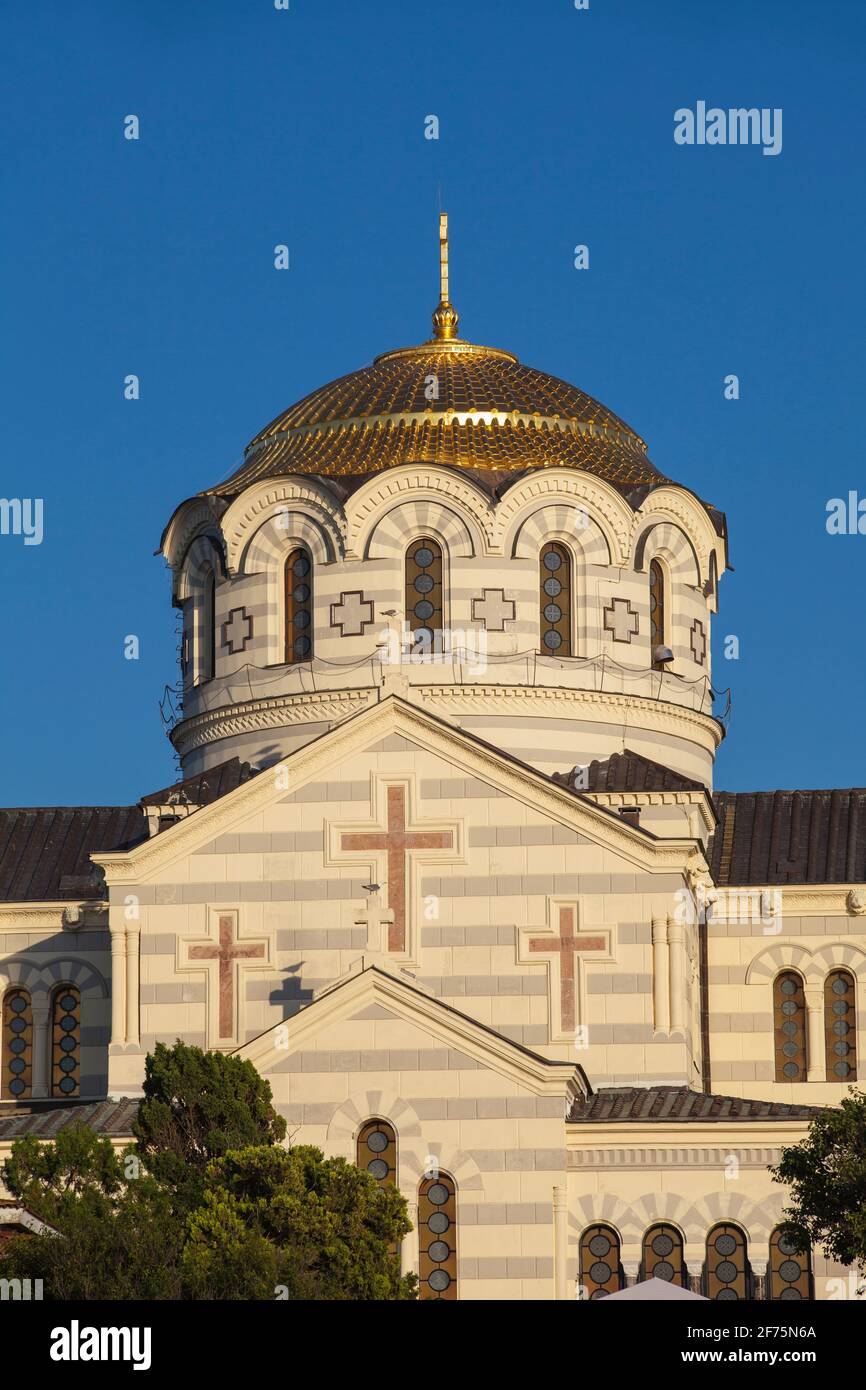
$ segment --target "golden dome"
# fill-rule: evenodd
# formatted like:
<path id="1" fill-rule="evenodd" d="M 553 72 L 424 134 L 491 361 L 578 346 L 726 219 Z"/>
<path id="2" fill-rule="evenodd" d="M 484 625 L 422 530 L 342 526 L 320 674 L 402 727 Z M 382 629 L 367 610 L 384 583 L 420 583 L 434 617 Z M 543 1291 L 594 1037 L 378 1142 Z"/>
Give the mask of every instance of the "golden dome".
<path id="1" fill-rule="evenodd" d="M 427 463 L 494 474 L 560 466 L 583 469 L 625 487 L 657 484 L 664 478 L 648 460 L 645 442 L 613 412 L 571 384 L 520 363 L 512 353 L 467 342 L 455 336 L 459 318 L 448 297 L 447 218 L 440 218 L 441 298 L 433 316 L 434 338 L 417 346 L 383 353 L 368 366 L 319 388 L 276 418 L 247 445 L 243 464 L 231 478 L 212 491 L 232 494 L 260 480 L 295 473 L 355 479 L 406 463 Z"/>

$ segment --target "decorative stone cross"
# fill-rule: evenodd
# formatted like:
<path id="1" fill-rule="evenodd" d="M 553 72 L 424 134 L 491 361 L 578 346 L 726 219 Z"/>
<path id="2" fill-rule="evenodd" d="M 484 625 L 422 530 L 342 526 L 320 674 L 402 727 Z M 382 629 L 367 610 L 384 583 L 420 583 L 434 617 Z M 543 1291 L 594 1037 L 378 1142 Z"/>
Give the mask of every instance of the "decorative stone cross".
<path id="1" fill-rule="evenodd" d="M 387 786 L 387 829 L 352 832 L 340 832 L 340 849 L 351 852 L 385 851 L 387 855 L 388 902 L 393 918 L 388 927 L 387 950 L 402 953 L 406 948 L 406 914 L 408 853 L 414 850 L 455 849 L 455 830 L 411 830 L 407 824 L 406 789 L 403 785 Z"/>
<path id="2" fill-rule="evenodd" d="M 388 949 L 388 934 L 395 918 L 394 909 L 385 909 L 381 903 L 378 890 L 372 890 L 368 892 L 366 908 L 358 913 L 355 919 L 355 925 L 367 927 L 367 948 L 372 952 L 385 953 Z"/>
<path id="3" fill-rule="evenodd" d="M 632 637 L 637 635 L 639 630 L 639 615 L 631 606 L 630 601 L 616 597 L 604 610 L 604 630 L 613 634 L 614 641 L 627 643 L 631 642 Z"/>
<path id="4" fill-rule="evenodd" d="M 501 632 L 505 630 L 505 623 L 515 619 L 515 602 L 504 598 L 504 589 L 484 589 L 481 596 L 472 599 L 472 621 L 482 621 L 487 632 Z"/>
<path id="5" fill-rule="evenodd" d="M 231 1041 L 237 1036 L 238 1012 L 236 1002 L 236 985 L 240 985 L 241 971 L 245 962 L 258 962 L 263 965 L 267 963 L 267 942 L 262 939 L 239 941 L 236 936 L 237 919 L 235 914 L 220 914 L 218 921 L 219 943 L 182 943 L 186 948 L 186 963 L 205 962 L 210 978 L 210 988 L 212 992 L 215 973 L 218 982 L 217 1035 L 219 1042 Z"/>
<path id="6" fill-rule="evenodd" d="M 574 906 L 560 906 L 558 910 L 558 936 L 532 937 L 527 942 L 530 953 L 551 954 L 557 967 L 560 996 L 560 1010 L 561 1032 L 573 1034 L 577 1021 L 577 1003 L 578 961 L 581 954 L 591 952 L 609 953 L 610 938 L 609 933 L 576 935 L 576 910 Z"/>
<path id="7" fill-rule="evenodd" d="M 703 623 L 697 618 L 692 624 L 690 646 L 697 664 L 703 665 L 705 660 L 706 652 L 706 636 Z"/>
<path id="8" fill-rule="evenodd" d="M 251 616 L 247 613 L 245 608 L 231 609 L 228 619 L 222 624 L 222 645 L 229 648 L 230 654 L 242 652 L 251 638 L 253 630 L 253 621 Z"/>
<path id="9" fill-rule="evenodd" d="M 331 627 L 340 629 L 340 635 L 344 637 L 362 635 L 367 627 L 374 622 L 374 603 L 370 600 L 366 600 L 361 590 L 340 594 L 340 602 L 331 604 L 330 615 Z"/>

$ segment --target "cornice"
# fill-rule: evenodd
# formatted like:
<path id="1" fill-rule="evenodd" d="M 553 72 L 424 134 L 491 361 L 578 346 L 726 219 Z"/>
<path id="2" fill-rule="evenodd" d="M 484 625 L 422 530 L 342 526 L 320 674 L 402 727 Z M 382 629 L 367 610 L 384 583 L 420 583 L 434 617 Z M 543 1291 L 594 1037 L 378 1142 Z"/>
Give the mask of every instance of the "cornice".
<path id="1" fill-rule="evenodd" d="M 108 903 L 92 899 L 82 900 L 67 899 L 62 901 L 28 902 L 17 904 L 13 902 L 0 902 L 0 933 L 38 933 L 51 930 L 63 930 L 69 936 L 70 944 L 74 941 L 77 930 L 96 930 L 107 929 L 107 919 L 104 915 Z M 64 914 L 71 908 L 79 908 L 83 913 L 99 917 L 98 921 L 84 921 L 74 930 L 64 924 Z"/>
<path id="2" fill-rule="evenodd" d="M 789 1144 L 798 1142 L 808 1133 L 809 1119 L 783 1118 L 773 1121 L 757 1117 L 732 1121 L 641 1121 L 585 1123 L 571 1123 L 566 1125 L 566 1146 L 570 1153 L 597 1151 L 612 1155 L 641 1148 L 684 1149 L 738 1154 L 743 1149 L 766 1149 L 776 1151 Z"/>
<path id="3" fill-rule="evenodd" d="M 676 1171 L 684 1168 L 723 1171 L 727 1160 L 733 1153 L 740 1168 L 763 1169 L 778 1162 L 783 1144 L 778 1144 L 772 1147 L 749 1146 L 745 1148 L 717 1143 L 715 1147 L 679 1147 L 625 1146 L 575 1150 L 567 1149 L 567 1170 L 638 1170 L 656 1167 Z"/>
<path id="4" fill-rule="evenodd" d="M 728 883 L 720 886 L 723 891 L 759 895 L 764 893 L 781 895 L 781 915 L 808 917 L 838 916 L 853 919 L 864 915 L 859 911 L 853 910 L 849 902 L 849 895 L 856 889 L 866 892 L 866 884 L 847 883 L 841 884 L 745 884 Z M 866 931 L 866 919 L 864 919 L 864 931 Z"/>
<path id="5" fill-rule="evenodd" d="M 654 839 L 588 800 L 561 787 L 530 767 L 515 762 L 416 705 L 391 696 L 360 711 L 220 799 L 131 850 L 97 853 L 91 859 L 103 867 L 109 886 L 144 881 L 150 873 L 195 850 L 246 817 L 263 810 L 343 764 L 350 756 L 395 731 L 468 773 L 484 779 L 526 805 L 618 851 L 626 861 L 652 872 L 705 873 L 705 860 L 691 838 Z"/>
<path id="6" fill-rule="evenodd" d="M 320 692 L 275 696 L 235 703 L 197 714 L 179 723 L 171 732 L 171 740 L 181 756 L 225 738 L 268 729 L 300 724 L 339 721 L 349 717 L 377 700 L 377 690 L 372 687 L 338 692 Z"/>

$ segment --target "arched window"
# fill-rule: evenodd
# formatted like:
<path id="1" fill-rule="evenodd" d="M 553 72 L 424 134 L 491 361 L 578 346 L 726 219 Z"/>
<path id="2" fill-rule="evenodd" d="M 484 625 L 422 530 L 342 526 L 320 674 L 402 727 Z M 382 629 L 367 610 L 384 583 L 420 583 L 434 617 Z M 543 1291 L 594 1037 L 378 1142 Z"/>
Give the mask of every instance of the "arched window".
<path id="1" fill-rule="evenodd" d="M 804 986 L 801 976 L 793 971 L 785 971 L 775 978 L 773 991 L 775 1059 L 775 1080 L 780 1081 L 805 1081 L 807 1077 L 807 1043 Z"/>
<path id="2" fill-rule="evenodd" d="M 453 1178 L 443 1173 L 435 1177 L 423 1180 L 419 1188 L 418 1221 L 420 1298 L 425 1299 L 457 1300 L 456 1190 Z"/>
<path id="3" fill-rule="evenodd" d="M 648 1229 L 644 1237 L 641 1273 L 641 1281 L 656 1278 L 670 1282 L 680 1287 L 687 1287 L 686 1271 L 684 1262 L 683 1239 L 678 1229 L 668 1224 L 658 1224 Z"/>
<path id="4" fill-rule="evenodd" d="M 667 618 L 666 589 L 664 569 L 660 561 L 652 560 L 650 564 L 650 647 L 653 669 L 664 669 L 665 663 L 657 661 L 654 654 L 657 647 L 666 646 Z"/>
<path id="5" fill-rule="evenodd" d="M 410 545 L 406 553 L 405 572 L 405 614 L 412 637 L 412 652 L 428 653 L 434 650 L 437 635 L 441 636 L 443 625 L 443 560 L 441 547 L 431 538 L 421 538 Z"/>
<path id="6" fill-rule="evenodd" d="M 826 1065 L 827 1080 L 853 1081 L 857 1079 L 855 985 L 853 976 L 847 970 L 835 970 L 826 977 L 824 997 Z"/>
<path id="7" fill-rule="evenodd" d="M 554 656 L 569 656 L 573 655 L 572 632 L 572 606 L 573 588 L 571 555 L 564 546 L 551 542 L 543 547 L 540 558 L 539 600 L 540 620 L 540 649 L 543 654 Z"/>
<path id="8" fill-rule="evenodd" d="M 202 603 L 200 637 L 201 643 L 200 678 L 202 682 L 210 680 L 214 677 L 216 669 L 216 611 L 215 607 L 216 579 L 214 572 L 210 572 L 204 579 L 202 591 Z"/>
<path id="9" fill-rule="evenodd" d="M 708 1298 L 721 1301 L 746 1300 L 750 1297 L 750 1273 L 748 1264 L 746 1239 L 743 1233 L 737 1226 L 727 1223 L 721 1223 L 712 1228 L 707 1237 L 705 1275 L 705 1293 Z"/>
<path id="10" fill-rule="evenodd" d="M 33 1025 L 31 999 L 27 990 L 14 987 L 4 992 L 2 1016 L 2 1084 L 0 1094 L 5 1099 L 19 1100 L 29 1098 L 32 1092 Z"/>
<path id="11" fill-rule="evenodd" d="M 52 1095 L 63 1097 L 76 1097 L 80 1095 L 80 993 L 75 987 L 62 986 L 54 993 L 52 1001 Z"/>
<path id="12" fill-rule="evenodd" d="M 368 1172 L 380 1186 L 396 1184 L 396 1167 L 397 1147 L 395 1130 L 388 1122 L 376 1119 L 366 1122 L 358 1134 L 357 1145 L 357 1166 Z"/>
<path id="13" fill-rule="evenodd" d="M 310 660 L 313 655 L 314 632 L 313 613 L 313 571 L 312 560 L 306 548 L 298 547 L 290 553 L 285 564 L 286 664 L 292 664 Z"/>
<path id="14" fill-rule="evenodd" d="M 588 1300 L 598 1300 L 624 1287 L 620 1259 L 620 1239 L 613 1229 L 604 1225 L 593 1225 L 583 1233 L 580 1243 L 580 1283 Z"/>
<path id="15" fill-rule="evenodd" d="M 809 1252 L 798 1254 L 792 1243 L 782 1234 L 782 1228 L 775 1228 L 770 1239 L 770 1255 L 768 1277 L 768 1299 L 773 1300 L 789 1301 L 808 1300 L 812 1298 L 811 1264 Z"/>

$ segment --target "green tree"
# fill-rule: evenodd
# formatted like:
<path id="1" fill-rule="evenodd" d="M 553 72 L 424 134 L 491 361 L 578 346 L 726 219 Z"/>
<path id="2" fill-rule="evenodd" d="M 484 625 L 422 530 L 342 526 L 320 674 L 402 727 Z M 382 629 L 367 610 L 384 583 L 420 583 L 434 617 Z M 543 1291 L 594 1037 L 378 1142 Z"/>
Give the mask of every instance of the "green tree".
<path id="1" fill-rule="evenodd" d="M 785 1232 L 801 1253 L 811 1246 L 820 1246 L 826 1256 L 866 1271 L 866 1094 L 852 1087 L 839 1107 L 823 1111 L 811 1121 L 808 1135 L 801 1143 L 783 1150 L 779 1164 L 770 1170 L 774 1179 L 790 1186 L 792 1202 L 785 1210 Z"/>
<path id="2" fill-rule="evenodd" d="M 11 1193 L 51 1226 L 57 1234 L 29 1235 L 10 1239 L 0 1257 L 0 1276 L 43 1279 L 45 1297 L 51 1300 L 86 1299 L 172 1299 L 182 1296 L 180 1265 L 185 1233 L 171 1192 L 141 1170 L 140 1160 L 130 1151 L 119 1155 L 110 1142 L 82 1125 L 60 1133 L 55 1143 L 41 1144 L 31 1136 L 16 1142 L 4 1167 L 4 1179 Z"/>
<path id="3" fill-rule="evenodd" d="M 404 1300 L 416 1298 L 417 1277 L 400 1275 L 398 1244 L 411 1229 L 403 1197 L 395 1187 L 379 1187 L 367 1173 L 339 1158 L 327 1158 L 313 1146 L 299 1146 L 288 1150 L 258 1147 L 234 1152 L 208 1165 L 203 1205 L 192 1215 L 183 1261 L 189 1288 L 198 1297 L 238 1297 L 234 1290 L 239 1273 L 259 1292 L 239 1296 L 274 1297 L 274 1288 L 280 1286 L 289 1300 Z"/>
<path id="4" fill-rule="evenodd" d="M 143 1100 L 133 1127 L 139 1153 L 153 1175 L 176 1191 L 179 1200 L 190 1210 L 200 1202 L 208 1162 L 233 1150 L 250 1146 L 279 1144 L 286 1135 L 286 1122 L 273 1108 L 271 1087 L 250 1062 L 221 1052 L 206 1052 L 178 1040 L 171 1048 L 159 1043 L 146 1060 Z"/>

